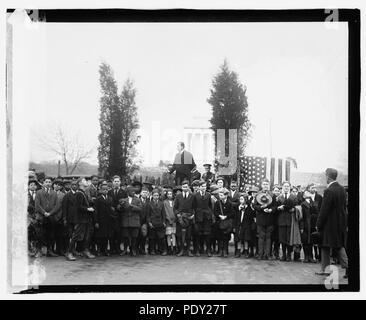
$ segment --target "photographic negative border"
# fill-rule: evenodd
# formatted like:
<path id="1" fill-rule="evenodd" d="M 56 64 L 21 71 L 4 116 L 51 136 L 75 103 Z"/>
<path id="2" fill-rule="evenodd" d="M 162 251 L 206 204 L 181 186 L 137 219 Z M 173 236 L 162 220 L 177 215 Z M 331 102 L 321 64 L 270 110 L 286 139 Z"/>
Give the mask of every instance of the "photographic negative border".
<path id="1" fill-rule="evenodd" d="M 360 291 L 359 222 L 359 170 L 360 116 L 360 9 L 308 9 L 300 10 L 296 9 L 286 10 L 213 10 L 179 9 L 149 10 L 121 9 L 45 9 L 39 9 L 38 18 L 49 23 L 61 22 L 66 23 L 110 23 L 117 22 L 124 23 L 141 22 L 152 23 L 156 22 L 171 23 L 193 23 L 198 22 L 202 23 L 249 22 L 326 22 L 331 11 L 337 10 L 337 22 L 348 22 L 348 112 L 349 138 L 348 142 L 349 194 L 349 214 L 353 218 L 349 220 L 348 231 L 348 242 L 352 244 L 352 249 L 349 253 L 349 274 L 348 285 L 339 285 L 339 291 Z M 20 292 L 22 293 L 69 292 L 274 292 L 305 292 L 328 291 L 323 285 L 259 285 L 229 284 L 227 285 L 127 285 L 105 286 L 101 285 L 39 286 Z M 15 10 L 9 8 L 6 12 L 10 13 Z M 7 275 L 11 275 L 10 267 Z M 8 107 L 11 97 L 8 97 Z M 12 156 L 8 154 L 8 159 Z"/>

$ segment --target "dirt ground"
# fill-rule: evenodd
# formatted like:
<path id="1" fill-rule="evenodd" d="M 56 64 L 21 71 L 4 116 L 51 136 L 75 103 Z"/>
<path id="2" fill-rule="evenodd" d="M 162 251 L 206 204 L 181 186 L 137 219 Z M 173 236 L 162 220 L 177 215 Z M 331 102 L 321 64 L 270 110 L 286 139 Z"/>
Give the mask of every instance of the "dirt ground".
<path id="1" fill-rule="evenodd" d="M 35 285 L 110 285 L 137 284 L 298 284 L 324 284 L 325 277 L 314 275 L 320 268 L 320 263 L 312 264 L 297 262 L 259 261 L 255 259 L 235 258 L 231 254 L 228 258 L 214 257 L 209 258 L 205 256 L 199 257 L 151 256 L 147 255 L 135 257 L 125 256 L 98 257 L 92 260 L 80 258 L 76 261 L 67 261 L 64 257 L 31 259 L 29 263 L 30 282 Z M 339 268 L 339 284 L 347 284 L 347 280 L 343 279 L 344 271 Z"/>

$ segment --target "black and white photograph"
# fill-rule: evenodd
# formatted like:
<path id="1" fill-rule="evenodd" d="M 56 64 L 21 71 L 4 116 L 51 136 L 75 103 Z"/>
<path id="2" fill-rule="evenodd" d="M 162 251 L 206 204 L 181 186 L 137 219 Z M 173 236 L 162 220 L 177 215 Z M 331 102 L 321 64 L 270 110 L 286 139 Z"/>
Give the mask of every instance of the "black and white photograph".
<path id="1" fill-rule="evenodd" d="M 8 289 L 13 292 L 39 291 L 52 292 L 87 291 L 156 292 L 351 291 L 358 291 L 360 286 L 359 215 L 360 16 L 359 9 L 255 10 L 137 10 L 117 9 L 79 10 L 23 9 L 8 7 L 6 14 L 6 174 Z"/>

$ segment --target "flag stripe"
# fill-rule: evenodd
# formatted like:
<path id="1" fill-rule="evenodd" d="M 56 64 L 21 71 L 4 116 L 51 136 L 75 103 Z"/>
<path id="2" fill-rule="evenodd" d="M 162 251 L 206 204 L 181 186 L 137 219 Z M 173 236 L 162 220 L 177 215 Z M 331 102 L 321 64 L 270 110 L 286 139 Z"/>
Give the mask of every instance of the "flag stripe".
<path id="1" fill-rule="evenodd" d="M 285 165 L 286 163 L 286 168 L 285 170 L 286 174 L 286 178 L 284 178 L 288 181 L 290 181 L 290 161 L 286 160 Z"/>
<path id="2" fill-rule="evenodd" d="M 278 183 L 281 184 L 282 184 L 282 159 L 278 159 Z"/>
<path id="3" fill-rule="evenodd" d="M 272 188 L 275 183 L 275 158 L 271 158 L 270 165 L 270 182 Z"/>

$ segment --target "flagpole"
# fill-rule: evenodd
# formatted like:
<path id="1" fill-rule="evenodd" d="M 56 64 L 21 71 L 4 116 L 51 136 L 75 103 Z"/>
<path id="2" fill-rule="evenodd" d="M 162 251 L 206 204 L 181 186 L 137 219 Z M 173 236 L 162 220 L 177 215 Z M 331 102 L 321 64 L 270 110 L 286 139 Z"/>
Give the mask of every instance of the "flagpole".
<path id="1" fill-rule="evenodd" d="M 272 121 L 270 116 L 269 118 L 269 134 L 270 150 L 270 157 L 269 161 L 272 157 Z"/>

